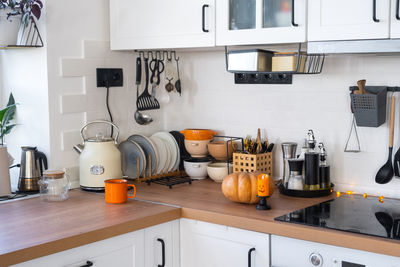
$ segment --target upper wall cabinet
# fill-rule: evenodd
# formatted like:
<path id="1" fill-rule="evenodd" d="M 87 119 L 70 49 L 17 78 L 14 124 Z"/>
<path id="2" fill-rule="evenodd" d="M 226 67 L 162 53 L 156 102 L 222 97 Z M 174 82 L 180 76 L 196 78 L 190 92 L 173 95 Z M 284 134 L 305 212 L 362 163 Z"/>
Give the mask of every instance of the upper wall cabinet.
<path id="1" fill-rule="evenodd" d="M 215 0 L 125 0 L 110 0 L 110 29 L 111 49 L 116 50 L 149 49 L 174 48 L 199 47 L 206 47 L 215 46 Z"/>
<path id="2" fill-rule="evenodd" d="M 216 0 L 216 41 L 217 45 L 241 45 L 302 42 L 306 42 L 306 12 L 307 0 Z"/>
<path id="3" fill-rule="evenodd" d="M 309 0 L 308 21 L 308 41 L 348 40 L 363 39 L 382 39 L 390 37 L 390 21 L 392 16 L 390 14 L 390 0 Z M 394 7 L 397 0 L 392 0 Z M 397 35 L 400 31 L 400 29 L 397 29 Z M 393 14 L 397 13 L 393 9 Z"/>
<path id="4" fill-rule="evenodd" d="M 391 3 L 391 32 L 390 34 L 391 38 L 400 38 L 400 0 L 392 0 Z"/>

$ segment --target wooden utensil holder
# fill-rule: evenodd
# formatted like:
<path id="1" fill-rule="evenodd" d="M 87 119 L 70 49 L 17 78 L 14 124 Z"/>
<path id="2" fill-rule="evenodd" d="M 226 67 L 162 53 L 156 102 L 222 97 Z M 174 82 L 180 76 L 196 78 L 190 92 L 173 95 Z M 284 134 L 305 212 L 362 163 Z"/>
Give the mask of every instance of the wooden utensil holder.
<path id="1" fill-rule="evenodd" d="M 269 153 L 255 154 L 233 153 L 233 172 L 250 172 L 259 171 L 267 174 L 271 176 L 273 171 L 272 160 L 272 152 L 267 152 Z"/>

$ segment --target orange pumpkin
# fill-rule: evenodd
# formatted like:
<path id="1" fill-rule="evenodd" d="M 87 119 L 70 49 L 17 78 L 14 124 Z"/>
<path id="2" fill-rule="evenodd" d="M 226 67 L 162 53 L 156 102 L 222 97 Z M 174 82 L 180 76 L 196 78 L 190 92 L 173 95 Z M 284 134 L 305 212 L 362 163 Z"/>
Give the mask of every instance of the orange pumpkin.
<path id="1" fill-rule="evenodd" d="M 232 173 L 225 177 L 222 183 L 222 191 L 225 196 L 231 201 L 243 203 L 254 204 L 259 202 L 259 198 L 257 198 L 257 179 L 259 173 L 252 173 L 240 172 L 238 173 Z"/>
<path id="2" fill-rule="evenodd" d="M 262 173 L 258 172 L 248 173 L 246 172 L 240 172 L 236 173 L 232 173 L 225 177 L 222 183 L 222 191 L 226 198 L 232 201 L 242 203 L 255 204 L 259 202 L 259 198 L 257 197 L 258 189 L 257 185 L 258 181 L 258 175 Z M 269 195 L 273 195 L 274 187 L 273 179 L 270 179 L 269 188 Z"/>

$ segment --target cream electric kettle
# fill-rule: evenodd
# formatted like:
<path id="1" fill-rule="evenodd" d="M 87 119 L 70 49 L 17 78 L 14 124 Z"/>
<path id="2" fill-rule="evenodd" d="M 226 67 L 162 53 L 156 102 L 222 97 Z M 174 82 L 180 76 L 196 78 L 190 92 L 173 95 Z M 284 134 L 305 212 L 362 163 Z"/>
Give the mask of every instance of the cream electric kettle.
<path id="1" fill-rule="evenodd" d="M 121 154 L 117 147 L 117 141 L 119 133 L 118 127 L 109 121 L 98 120 L 87 123 L 81 130 L 81 136 L 83 140 L 83 145 L 79 144 L 73 147 L 80 154 L 79 161 L 80 187 L 85 190 L 96 191 L 102 191 L 105 187 L 104 180 L 109 179 L 120 178 L 122 177 Z M 83 132 L 88 125 L 99 123 L 108 124 L 115 128 L 117 133 L 116 134 L 115 139 L 111 137 L 105 137 L 101 134 L 97 134 L 96 137 L 92 137 L 85 139 Z"/>

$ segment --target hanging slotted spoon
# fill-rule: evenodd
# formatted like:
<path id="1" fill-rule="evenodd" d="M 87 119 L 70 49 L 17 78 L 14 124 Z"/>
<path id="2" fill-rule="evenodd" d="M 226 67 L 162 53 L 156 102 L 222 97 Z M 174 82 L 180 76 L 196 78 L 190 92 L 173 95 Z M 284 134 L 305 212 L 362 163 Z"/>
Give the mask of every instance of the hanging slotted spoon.
<path id="1" fill-rule="evenodd" d="M 160 105 L 157 99 L 153 98 L 150 94 L 148 90 L 149 84 L 149 65 L 148 58 L 144 58 L 145 66 L 145 80 L 146 78 L 145 84 L 145 88 L 142 94 L 138 97 L 137 102 L 137 109 L 141 111 L 146 110 L 160 109 Z"/>

